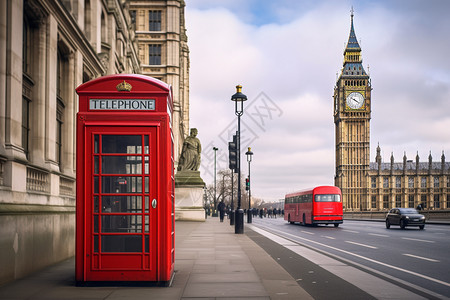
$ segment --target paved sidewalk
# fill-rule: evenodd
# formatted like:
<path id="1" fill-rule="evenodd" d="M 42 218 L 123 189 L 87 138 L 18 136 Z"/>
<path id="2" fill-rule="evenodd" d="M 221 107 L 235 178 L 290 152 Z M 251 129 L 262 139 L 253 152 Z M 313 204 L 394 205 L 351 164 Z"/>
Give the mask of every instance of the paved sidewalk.
<path id="1" fill-rule="evenodd" d="M 76 287 L 74 280 L 74 258 L 70 259 L 27 277 L 4 286 L 0 287 L 0 299 L 134 299 L 309 299 L 313 298 L 300 287 L 292 277 L 261 248 L 244 234 L 234 234 L 234 226 L 230 226 L 228 222 L 220 223 L 218 218 L 210 218 L 205 222 L 176 222 L 176 246 L 175 277 L 171 287 Z"/>

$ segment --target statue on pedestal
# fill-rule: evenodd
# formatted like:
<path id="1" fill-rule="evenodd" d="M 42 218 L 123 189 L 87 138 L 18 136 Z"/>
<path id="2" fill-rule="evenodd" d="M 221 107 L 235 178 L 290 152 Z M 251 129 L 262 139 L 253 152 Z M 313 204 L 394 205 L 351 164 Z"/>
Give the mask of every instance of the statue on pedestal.
<path id="1" fill-rule="evenodd" d="M 200 176 L 201 148 L 201 144 L 197 136 L 198 132 L 196 128 L 191 128 L 190 134 L 184 141 L 178 165 L 177 172 L 175 175 L 175 220 L 204 221 L 205 219 L 204 205 L 203 200 L 205 183 Z"/>
<path id="2" fill-rule="evenodd" d="M 201 143 L 197 137 L 198 131 L 196 128 L 191 128 L 190 132 L 190 136 L 185 139 L 179 161 L 178 171 L 185 171 L 183 170 L 192 171 L 198 171 L 200 166 L 201 158 Z"/>

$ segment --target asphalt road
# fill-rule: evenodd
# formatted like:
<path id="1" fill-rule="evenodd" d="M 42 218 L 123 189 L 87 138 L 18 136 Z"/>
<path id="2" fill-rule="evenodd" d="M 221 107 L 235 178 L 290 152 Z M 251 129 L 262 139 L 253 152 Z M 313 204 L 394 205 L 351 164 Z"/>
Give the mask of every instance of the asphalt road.
<path id="1" fill-rule="evenodd" d="M 446 299 L 450 296 L 450 226 L 426 224 L 424 231 L 414 227 L 402 230 L 396 225 L 387 230 L 383 222 L 346 221 L 337 228 L 330 226 L 307 227 L 296 224 L 290 224 L 282 219 L 254 218 L 252 226 L 246 226 L 257 233 L 247 233 L 258 243 L 256 236 L 261 235 L 278 245 L 279 250 L 273 251 L 277 247 L 266 241 L 259 243 L 268 252 L 283 265 L 282 261 L 288 266 L 284 268 L 300 269 L 304 267 L 292 268 L 292 260 L 285 256 L 301 257 L 317 265 L 326 271 L 357 286 L 360 290 L 378 298 L 405 297 L 411 298 Z M 317 299 L 326 299 L 326 295 L 314 294 L 310 287 L 302 286 Z M 317 281 L 313 287 L 319 290 L 326 289 L 332 292 L 331 284 L 316 288 L 320 285 Z M 348 287 L 341 284 L 341 291 L 348 291 Z M 301 277 L 299 283 L 305 285 L 302 275 L 294 274 Z M 360 299 L 368 297 L 349 297 L 353 299 Z M 280 250 L 282 248 L 291 251 Z"/>

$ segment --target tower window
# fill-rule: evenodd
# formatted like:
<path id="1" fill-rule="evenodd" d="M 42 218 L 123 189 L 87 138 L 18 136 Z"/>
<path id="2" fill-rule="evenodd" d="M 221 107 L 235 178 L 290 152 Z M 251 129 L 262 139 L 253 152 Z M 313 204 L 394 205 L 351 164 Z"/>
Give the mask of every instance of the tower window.
<path id="1" fill-rule="evenodd" d="M 383 177 L 383 188 L 389 188 L 389 178 L 387 177 Z"/>
<path id="2" fill-rule="evenodd" d="M 439 188 L 440 184 L 439 183 L 439 177 L 435 176 L 434 179 L 434 186 L 435 188 Z"/>
<path id="3" fill-rule="evenodd" d="M 158 45 L 153 44 L 149 45 L 149 65 L 161 65 L 161 45 Z"/>
<path id="4" fill-rule="evenodd" d="M 421 177 L 421 188 L 426 188 L 427 180 L 427 178 L 425 177 Z"/>
<path id="5" fill-rule="evenodd" d="M 155 10 L 157 11 L 149 11 L 149 31 L 161 31 L 161 11 L 159 10 Z"/>
<path id="6" fill-rule="evenodd" d="M 377 198 L 376 196 L 372 196 L 371 199 L 371 203 L 372 201 L 371 206 L 373 208 L 377 208 Z"/>
<path id="7" fill-rule="evenodd" d="M 410 188 L 414 188 L 414 178 L 412 177 L 408 177 L 408 187 Z"/>
<path id="8" fill-rule="evenodd" d="M 435 210 L 436 208 L 440 208 L 440 206 L 439 195 L 435 194 L 434 197 L 434 206 Z"/>

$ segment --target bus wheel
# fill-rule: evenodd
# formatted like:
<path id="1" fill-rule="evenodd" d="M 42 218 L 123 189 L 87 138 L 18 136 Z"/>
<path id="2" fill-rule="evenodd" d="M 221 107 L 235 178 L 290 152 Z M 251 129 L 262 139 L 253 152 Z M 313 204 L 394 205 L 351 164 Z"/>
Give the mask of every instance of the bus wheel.
<path id="1" fill-rule="evenodd" d="M 339 227 L 339 223 L 335 223 L 334 226 L 335 228 Z"/>
<path id="2" fill-rule="evenodd" d="M 290 220 L 290 215 L 288 215 L 288 221 L 290 224 L 294 224 L 295 223 Z"/>

